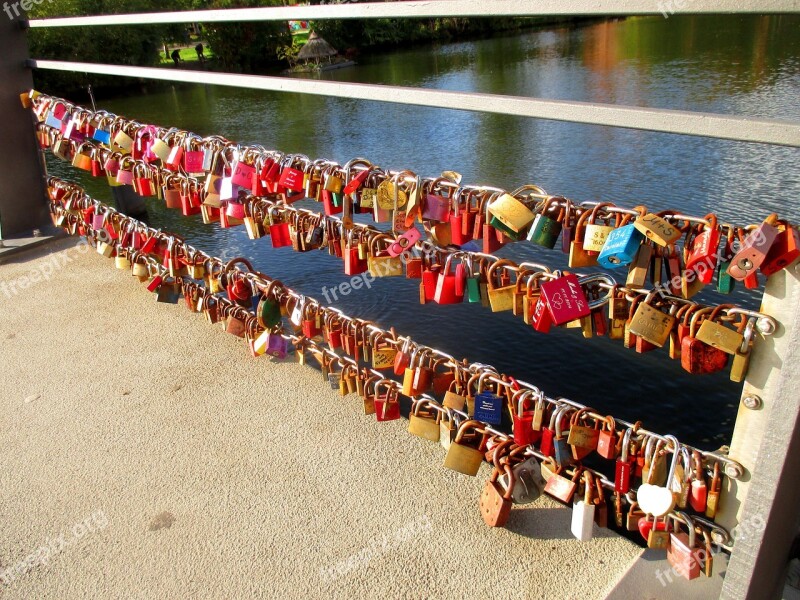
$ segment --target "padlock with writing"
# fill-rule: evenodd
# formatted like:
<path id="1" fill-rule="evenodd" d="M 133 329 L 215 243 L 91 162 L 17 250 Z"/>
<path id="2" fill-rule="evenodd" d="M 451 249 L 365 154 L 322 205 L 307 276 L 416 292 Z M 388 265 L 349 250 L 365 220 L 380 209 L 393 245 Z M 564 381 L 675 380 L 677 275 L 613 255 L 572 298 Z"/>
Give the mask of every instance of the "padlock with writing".
<path id="1" fill-rule="evenodd" d="M 633 224 L 626 224 L 614 229 L 608 235 L 601 251 L 596 260 L 600 266 L 611 269 L 627 265 L 633 262 L 636 257 L 643 240 L 643 235 L 637 230 Z"/>

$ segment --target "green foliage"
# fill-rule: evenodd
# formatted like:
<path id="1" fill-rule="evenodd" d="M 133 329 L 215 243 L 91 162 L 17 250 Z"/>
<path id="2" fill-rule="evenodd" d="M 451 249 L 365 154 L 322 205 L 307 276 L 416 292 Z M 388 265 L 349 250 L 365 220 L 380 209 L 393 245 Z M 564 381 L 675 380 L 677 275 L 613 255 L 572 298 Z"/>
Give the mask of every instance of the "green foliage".
<path id="1" fill-rule="evenodd" d="M 314 22 L 313 27 L 319 34 L 340 51 L 350 48 L 381 47 L 398 46 L 403 44 L 436 41 L 446 41 L 456 37 L 473 37 L 487 35 L 499 31 L 517 29 L 535 24 L 539 21 L 534 18 L 460 18 L 447 17 L 431 19 L 399 19 L 329 20 Z"/>
<path id="2" fill-rule="evenodd" d="M 148 66 L 156 64 L 161 41 L 176 36 L 175 26 L 151 26 L 123 27 L 38 28 L 29 31 L 30 56 L 58 60 Z M 179 10 L 185 7 L 182 0 L 93 0 L 49 0 L 33 6 L 30 18 L 39 18 L 82 15 L 95 15 L 172 10 Z M 101 91 L 126 87 L 132 85 L 129 80 L 119 78 L 47 71 L 36 71 L 34 76 L 36 87 L 51 93 L 69 94 L 90 84 Z"/>
<path id="3" fill-rule="evenodd" d="M 277 48 L 276 55 L 279 60 L 284 60 L 288 62 L 290 66 L 294 66 L 299 52 L 303 45 L 297 38 L 293 38 L 291 45 L 284 45 Z"/>
<path id="4" fill-rule="evenodd" d="M 243 23 L 205 23 L 203 27 L 208 41 L 221 68 L 226 71 L 251 73 L 262 69 L 275 61 L 277 49 L 292 43 L 286 22 L 245 22 Z M 282 0 L 213 0 L 209 3 L 203 3 L 203 8 L 213 9 L 242 8 L 260 6 L 283 6 Z"/>

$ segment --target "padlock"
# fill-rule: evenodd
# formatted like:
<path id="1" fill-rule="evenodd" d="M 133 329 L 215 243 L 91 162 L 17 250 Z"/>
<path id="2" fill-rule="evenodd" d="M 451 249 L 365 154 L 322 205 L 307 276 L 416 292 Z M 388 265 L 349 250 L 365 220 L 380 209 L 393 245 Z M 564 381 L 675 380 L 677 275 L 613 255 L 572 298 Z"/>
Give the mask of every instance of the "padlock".
<path id="1" fill-rule="evenodd" d="M 566 504 L 570 503 L 577 489 L 578 481 L 580 480 L 583 469 L 580 467 L 576 467 L 572 478 L 568 479 L 558 472 L 554 473 L 547 481 L 544 491 L 553 497 Z"/>
<path id="2" fill-rule="evenodd" d="M 578 500 L 573 506 L 571 524 L 571 531 L 575 538 L 583 542 L 590 540 L 592 537 L 592 532 L 596 507 L 592 499 L 595 489 L 595 485 L 594 478 L 589 471 L 584 471 L 583 475 L 584 483 L 584 496 L 582 500 Z"/>
<path id="3" fill-rule="evenodd" d="M 640 475 L 645 482 L 659 486 L 668 486 L 664 441 L 651 436 L 648 440 L 643 453 L 640 457 L 642 461 L 642 466 Z"/>
<path id="4" fill-rule="evenodd" d="M 669 340 L 670 333 L 676 324 L 676 318 L 672 315 L 659 310 L 651 304 L 657 292 L 650 292 L 643 302 L 639 302 L 630 324 L 629 328 L 631 333 L 644 340 L 659 347 L 663 347 L 665 343 Z"/>
<path id="5" fill-rule="evenodd" d="M 667 220 L 656 214 L 648 213 L 639 216 L 634 222 L 634 227 L 644 235 L 649 240 L 660 246 L 668 246 L 673 244 L 680 238 L 682 234 L 680 229 L 670 224 Z"/>
<path id="6" fill-rule="evenodd" d="M 599 440 L 600 430 L 596 421 L 593 427 L 589 427 L 583 424 L 583 420 L 587 418 L 589 412 L 594 412 L 593 408 L 585 407 L 573 413 L 571 417 L 569 433 L 567 439 L 567 443 L 571 448 L 572 455 L 575 460 L 582 460 L 589 454 L 597 448 Z"/>
<path id="7" fill-rule="evenodd" d="M 595 506 L 594 521 L 600 528 L 608 528 L 608 506 L 606 500 L 605 491 L 600 477 L 595 475 L 595 492 L 593 501 Z"/>
<path id="8" fill-rule="evenodd" d="M 776 226 L 778 222 L 777 216 L 774 212 L 766 218 L 763 223 L 753 230 L 741 240 L 741 247 L 732 258 L 730 264 L 727 269 L 727 273 L 736 280 L 743 281 L 749 276 L 755 274 L 757 270 L 765 260 L 780 231 Z"/>
<path id="9" fill-rule="evenodd" d="M 676 523 L 682 523 L 686 526 L 688 533 L 681 533 L 677 526 L 670 535 L 670 541 L 667 553 L 668 562 L 676 573 L 688 580 L 696 579 L 700 574 L 700 567 L 701 561 L 697 553 L 694 521 L 685 512 L 677 512 L 673 517 Z"/>
<path id="10" fill-rule="evenodd" d="M 433 373 L 431 387 L 434 395 L 438 397 L 443 396 L 450 388 L 458 376 L 459 366 L 452 357 L 444 357 L 442 358 L 433 360 Z M 445 367 L 443 371 L 441 367 Z"/>
<path id="11" fill-rule="evenodd" d="M 451 264 L 454 254 L 448 254 L 443 268 L 438 274 L 433 298 L 433 302 L 440 304 L 454 304 L 463 302 L 465 285 L 464 280 L 465 276 L 463 270 L 460 277 L 451 272 Z M 459 295 L 458 290 L 459 286 L 462 291 Z"/>
<path id="12" fill-rule="evenodd" d="M 639 519 L 638 526 L 639 531 L 642 536 L 647 542 L 647 548 L 654 549 L 665 550 L 669 548 L 671 530 L 669 517 L 651 515 L 647 514 L 645 517 Z"/>
<path id="13" fill-rule="evenodd" d="M 711 283 L 719 258 L 718 251 L 721 235 L 717 219 L 713 213 L 705 216 L 706 224 L 699 225 L 691 242 L 685 246 L 686 258 L 684 268 L 695 272 L 700 281 L 707 285 Z"/>
<path id="14" fill-rule="evenodd" d="M 576 275 L 568 274 L 544 282 L 540 284 L 541 296 L 539 302 L 544 302 L 550 314 L 552 324 L 559 325 L 591 315 L 591 308 L 584 292 Z M 538 309 L 538 304 L 534 316 L 534 328 L 541 331 L 536 325 Z"/>
<path id="15" fill-rule="evenodd" d="M 374 277 L 382 277 L 403 276 L 403 265 L 400 256 L 394 257 L 390 256 L 387 251 L 379 248 L 381 243 L 390 244 L 392 239 L 386 235 L 375 235 L 370 242 L 368 260 L 368 267 L 370 274 Z"/>
<path id="16" fill-rule="evenodd" d="M 633 224 L 628 224 L 617 228 L 609 233 L 597 259 L 598 264 L 605 268 L 616 268 L 630 264 L 634 261 L 644 238 L 642 234 L 637 230 Z"/>
<path id="17" fill-rule="evenodd" d="M 732 305 L 719 305 L 713 309 L 709 317 L 703 320 L 696 334 L 696 339 L 712 347 L 723 351 L 728 354 L 736 354 L 740 349 L 744 340 L 743 332 L 745 321 L 740 322 L 742 331 L 737 331 L 729 328 L 716 321 L 719 314 L 723 309 L 732 308 Z"/>
<path id="18" fill-rule="evenodd" d="M 687 372 L 695 374 L 705 374 L 719 371 L 727 367 L 728 353 L 708 345 L 696 338 L 698 327 L 698 319 L 713 311 L 710 307 L 687 313 L 687 318 L 691 314 L 691 323 L 689 334 L 685 336 L 681 342 L 681 365 Z"/>
<path id="19" fill-rule="evenodd" d="M 506 463 L 501 470 L 509 481 L 508 487 L 504 490 L 498 481 L 501 471 L 497 465 L 493 469 L 491 478 L 485 485 L 479 503 L 481 515 L 485 523 L 491 527 L 503 527 L 506 523 L 510 514 L 512 503 L 511 498 L 516 478 L 510 466 Z"/>
<path id="20" fill-rule="evenodd" d="M 356 238 L 354 229 L 347 232 L 345 244 L 343 249 L 344 269 L 345 274 L 352 276 L 361 274 L 367 271 L 368 267 L 366 258 L 361 258 L 359 250 L 359 239 Z"/>
<path id="21" fill-rule="evenodd" d="M 568 201 L 559 197 L 550 197 L 545 200 L 535 217 L 531 225 L 527 235 L 527 240 L 540 246 L 552 249 L 555 247 L 562 229 L 562 221 L 564 220 L 566 212 L 564 208 L 559 206 L 559 203 Z M 555 211 L 557 211 L 554 217 L 547 214 Z"/>
<path id="22" fill-rule="evenodd" d="M 528 504 L 539 498 L 543 492 L 546 482 L 542 475 L 540 462 L 534 457 L 525 457 L 525 447 L 518 446 L 509 453 L 509 461 L 513 464 L 512 471 L 516 479 L 512 490 L 511 499 L 514 504 Z M 507 477 L 503 477 L 499 481 L 506 491 L 509 484 Z M 516 464 L 512 463 L 519 456 L 524 457 L 523 461 Z"/>
<path id="23" fill-rule="evenodd" d="M 514 292 L 517 285 L 503 285 L 499 282 L 501 273 L 497 269 L 505 269 L 514 264 L 510 261 L 505 259 L 501 259 L 493 262 L 487 273 L 488 291 L 488 297 L 492 312 L 501 312 L 513 309 L 514 301 Z"/>
<path id="24" fill-rule="evenodd" d="M 458 381 L 459 380 L 454 380 L 450 385 L 448 390 L 445 392 L 443 400 L 443 406 L 454 410 L 463 411 L 466 402 L 466 398 L 463 394 L 463 391 Z"/>
<path id="25" fill-rule="evenodd" d="M 653 246 L 648 243 L 644 243 L 639 246 L 633 261 L 631 262 L 626 280 L 626 285 L 632 288 L 641 288 L 645 286 L 647 278 L 653 258 L 654 252 Z"/>
<path id="26" fill-rule="evenodd" d="M 613 416 L 608 415 L 601 424 L 603 428 L 599 431 L 597 445 L 597 453 L 605 459 L 614 460 L 618 455 L 617 447 L 619 440 L 616 430 L 616 421 Z"/>
<path id="27" fill-rule="evenodd" d="M 420 414 L 420 410 L 432 405 L 430 400 L 419 400 L 414 402 L 409 418 L 409 422 L 408 431 L 413 435 L 435 442 L 439 441 L 440 430 L 437 417 L 438 411 L 434 409 L 433 413 L 425 410 Z"/>
<path id="28" fill-rule="evenodd" d="M 508 229 L 517 234 L 521 233 L 534 221 L 535 217 L 534 213 L 522 202 L 512 195 L 507 193 L 502 193 L 489 203 L 488 208 L 489 213 L 494 217 Z"/>
<path id="29" fill-rule="evenodd" d="M 719 502 L 721 491 L 721 476 L 719 462 L 715 462 L 710 486 L 708 487 L 705 512 L 707 518 L 714 519 L 719 508 Z"/>
<path id="30" fill-rule="evenodd" d="M 504 403 L 504 398 L 496 393 L 484 388 L 486 379 L 490 374 L 487 372 L 482 372 L 478 377 L 478 384 L 477 393 L 474 397 L 475 401 L 474 416 L 476 420 L 485 422 L 490 424 L 497 425 L 502 424 L 502 411 Z"/>
<path id="31" fill-rule="evenodd" d="M 407 216 L 406 225 L 409 225 L 415 214 L 419 212 L 422 218 L 428 221 L 432 221 L 449 224 L 449 220 L 451 211 L 451 198 L 443 195 L 437 194 L 432 192 L 440 183 L 442 179 L 437 179 L 432 182 L 428 188 L 428 192 L 424 194 L 424 200 L 420 211 L 419 198 L 420 194 L 416 193 L 417 187 L 413 188 L 409 196 L 409 200 L 406 208 Z"/>
<path id="32" fill-rule="evenodd" d="M 568 266 L 572 268 L 595 266 L 597 265 L 597 254 L 593 254 L 584 249 L 584 240 L 586 236 L 585 228 L 587 222 L 591 215 L 591 211 L 585 210 L 577 220 L 574 231 L 570 236 Z M 566 235 L 561 237 L 566 240 Z"/>
<path id="33" fill-rule="evenodd" d="M 553 456 L 557 464 L 560 468 L 564 468 L 573 463 L 574 459 L 570 448 L 567 442 L 567 438 L 563 432 L 563 427 L 564 417 L 573 410 L 570 406 L 566 406 L 559 409 L 555 416 L 555 434 L 553 438 Z"/>
<path id="34" fill-rule="evenodd" d="M 769 276 L 790 265 L 795 262 L 800 255 L 800 235 L 795 227 L 794 227 L 786 221 L 777 220 L 779 232 L 776 237 L 760 266 L 760 272 L 766 276 Z"/>
<path id="35" fill-rule="evenodd" d="M 639 528 L 639 523 L 641 519 L 646 517 L 646 514 L 642 511 L 637 502 L 632 502 L 630 505 L 629 510 L 626 516 L 625 524 L 628 531 L 637 531 Z"/>
<path id="36" fill-rule="evenodd" d="M 271 206 L 268 210 L 269 228 L 269 235 L 273 248 L 280 248 L 292 245 L 290 234 L 289 223 L 282 220 L 283 217 L 275 213 L 277 206 Z"/>
<path id="37" fill-rule="evenodd" d="M 440 413 L 439 426 L 439 440 L 440 444 L 445 451 L 448 451 L 450 446 L 455 439 L 460 421 L 457 414 L 449 408 L 445 408 L 444 412 Z"/>
<path id="38" fill-rule="evenodd" d="M 600 219 L 600 210 L 612 206 L 611 203 L 605 203 L 601 202 L 594 206 L 585 224 L 585 230 L 583 240 L 583 250 L 596 257 L 601 251 L 606 242 L 608 236 L 615 228 L 619 223 L 620 213 L 610 215 L 604 219 Z M 610 218 L 614 218 L 615 226 L 610 225 Z M 598 224 L 598 221 L 605 221 L 605 224 Z"/>
<path id="39" fill-rule="evenodd" d="M 422 364 L 423 357 L 428 350 L 418 346 L 412 353 L 408 365 L 404 370 L 401 392 L 404 396 L 412 397 L 421 394 L 428 390 L 432 377 L 433 370 L 429 367 Z"/>
<path id="40" fill-rule="evenodd" d="M 387 380 L 379 380 L 375 386 L 375 396 L 374 403 L 376 419 L 381 422 L 400 419 L 400 404 L 397 395 L 397 391 L 393 381 Z M 383 392 L 380 391 L 381 385 L 387 389 Z"/>
<path id="41" fill-rule="evenodd" d="M 532 426 L 534 414 L 534 410 L 526 410 L 526 404 L 534 393 L 530 390 L 521 390 L 514 393 L 513 403 L 516 407 L 513 417 L 513 435 L 515 443 L 521 446 L 526 446 L 537 442 L 541 436 L 541 431 L 535 431 Z"/>
<path id="42" fill-rule="evenodd" d="M 481 423 L 475 420 L 466 420 L 459 427 L 455 438 L 448 451 L 443 465 L 448 468 L 470 476 L 476 475 L 484 458 L 481 448 L 485 439 L 485 435 L 477 434 L 478 445 L 468 445 L 465 438 L 469 430 L 480 427 Z"/>
<path id="43" fill-rule="evenodd" d="M 650 476 L 647 481 L 640 486 L 637 491 L 637 500 L 640 506 L 645 513 L 658 517 L 662 517 L 671 511 L 675 505 L 676 499 L 671 490 L 667 487 L 650 483 L 653 477 L 654 469 L 650 469 Z M 673 455 L 669 473 L 667 477 L 668 482 L 672 481 L 680 454 L 680 445 L 677 439 L 673 436 L 665 436 L 666 439 L 672 443 L 672 447 Z"/>
<path id="44" fill-rule="evenodd" d="M 281 321 L 280 303 L 273 298 L 273 290 L 281 283 L 274 280 L 268 286 L 266 292 L 261 296 L 256 313 L 258 320 L 258 324 L 263 328 L 270 329 L 278 325 Z"/>
<path id="45" fill-rule="evenodd" d="M 702 571 L 706 577 L 712 577 L 713 573 L 713 561 L 714 549 L 713 547 L 711 533 L 708 528 L 697 525 L 695 527 L 696 535 L 700 535 L 703 539 L 703 547 L 695 550 L 695 557 L 699 560 Z"/>
<path id="46" fill-rule="evenodd" d="M 540 446 L 540 450 L 542 454 L 548 457 L 553 457 L 555 453 L 555 441 L 557 426 L 557 422 L 564 418 L 564 410 L 569 408 L 561 404 L 554 406 L 551 412 L 549 421 L 549 425 L 543 428 Z"/>

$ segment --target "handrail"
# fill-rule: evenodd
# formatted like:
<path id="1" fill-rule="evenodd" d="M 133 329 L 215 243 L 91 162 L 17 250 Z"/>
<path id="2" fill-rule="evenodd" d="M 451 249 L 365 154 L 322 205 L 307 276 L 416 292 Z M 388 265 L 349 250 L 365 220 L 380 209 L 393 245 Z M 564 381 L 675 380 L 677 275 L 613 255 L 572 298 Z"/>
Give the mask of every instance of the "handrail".
<path id="1" fill-rule="evenodd" d="M 538 118 L 731 140 L 800 147 L 800 122 L 730 116 L 720 114 L 621 106 L 593 103 L 426 89 L 414 87 L 307 80 L 303 79 L 184 70 L 34 59 L 29 64 L 34 68 L 207 84 L 367 100 Z"/>
<path id="2" fill-rule="evenodd" d="M 351 4 L 185 11 L 35 19 L 28 22 L 31 28 L 54 27 L 162 24 L 170 23 L 266 21 L 383 18 L 480 17 L 515 16 L 587 16 L 640 15 L 676 14 L 763 13 L 785 13 L 800 12 L 800 0 L 694 0 L 690 2 L 677 2 L 666 8 L 660 2 L 635 0 L 606 0 L 591 2 L 584 0 L 540 0 L 534 3 L 526 0 L 435 0 L 428 1 L 379 2 Z"/>

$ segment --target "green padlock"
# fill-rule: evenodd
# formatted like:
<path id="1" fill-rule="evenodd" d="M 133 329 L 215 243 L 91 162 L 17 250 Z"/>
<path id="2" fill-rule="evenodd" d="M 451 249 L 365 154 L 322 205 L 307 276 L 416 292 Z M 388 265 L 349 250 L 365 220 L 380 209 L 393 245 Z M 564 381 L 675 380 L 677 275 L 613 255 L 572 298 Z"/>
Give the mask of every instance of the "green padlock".
<path id="1" fill-rule="evenodd" d="M 466 286 L 466 298 L 469 303 L 477 303 L 481 302 L 480 285 L 480 280 L 479 276 L 474 274 L 471 261 L 465 261 L 466 271 L 467 269 Z"/>
<path id="2" fill-rule="evenodd" d="M 490 225 L 495 228 L 503 232 L 507 236 L 513 240 L 518 241 L 522 238 L 524 234 L 520 232 L 515 231 L 501 222 L 497 217 L 492 217 L 490 221 Z"/>
<path id="3" fill-rule="evenodd" d="M 564 215 L 564 208 L 561 208 L 556 219 L 547 215 L 554 200 L 560 200 L 557 198 L 549 198 L 543 205 L 540 213 L 535 218 L 528 233 L 527 240 L 536 244 L 550 249 L 554 248 L 562 229 L 562 225 L 561 221 Z"/>
<path id="4" fill-rule="evenodd" d="M 719 293 L 726 294 L 732 293 L 734 287 L 735 281 L 728 272 L 728 268 L 731 263 L 731 260 L 734 254 L 733 247 L 733 242 L 735 234 L 733 230 L 728 226 L 723 226 L 723 230 L 725 238 L 724 245 L 725 250 L 723 256 L 728 260 L 720 260 L 717 269 L 717 283 L 716 288 Z"/>
<path id="5" fill-rule="evenodd" d="M 280 303 L 273 299 L 273 288 L 279 283 L 274 280 L 268 284 L 268 286 L 258 304 L 257 311 L 258 324 L 265 329 L 270 329 L 280 323 L 282 317 L 280 307 Z"/>
<path id="6" fill-rule="evenodd" d="M 727 271 L 727 270 L 732 261 L 723 261 L 725 262 L 720 262 L 717 268 L 717 283 L 716 288 L 719 293 L 726 294 L 732 293 L 734 287 L 735 281 Z"/>

